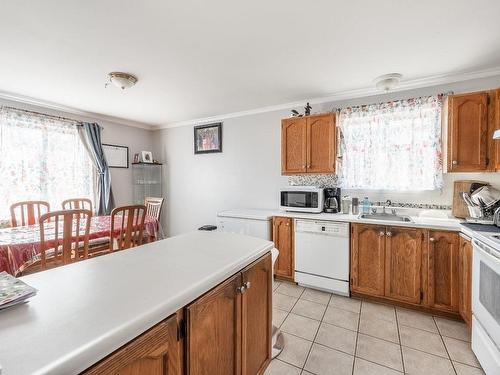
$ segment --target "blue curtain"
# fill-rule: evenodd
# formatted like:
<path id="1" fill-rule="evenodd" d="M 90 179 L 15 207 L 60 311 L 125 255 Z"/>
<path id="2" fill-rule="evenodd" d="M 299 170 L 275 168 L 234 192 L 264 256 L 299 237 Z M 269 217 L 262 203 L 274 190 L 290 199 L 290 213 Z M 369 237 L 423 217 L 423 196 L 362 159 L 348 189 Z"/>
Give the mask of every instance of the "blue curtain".
<path id="1" fill-rule="evenodd" d="M 115 206 L 111 185 L 111 177 L 108 166 L 102 146 L 101 139 L 101 127 L 96 123 L 82 123 L 79 129 L 79 134 L 82 141 L 89 154 L 92 161 L 97 171 L 97 186 L 95 207 L 97 215 L 109 215 Z"/>

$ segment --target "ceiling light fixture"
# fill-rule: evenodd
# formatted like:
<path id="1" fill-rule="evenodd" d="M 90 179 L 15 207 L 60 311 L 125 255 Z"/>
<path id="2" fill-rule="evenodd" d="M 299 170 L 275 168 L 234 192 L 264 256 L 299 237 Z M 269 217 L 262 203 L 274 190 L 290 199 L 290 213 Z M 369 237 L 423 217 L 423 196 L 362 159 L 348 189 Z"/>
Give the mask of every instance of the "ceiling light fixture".
<path id="1" fill-rule="evenodd" d="M 398 73 L 389 73 L 391 74 L 387 74 L 377 77 L 374 81 L 377 88 L 386 91 L 386 92 L 391 90 L 398 86 L 400 81 L 402 77 L 402 75 Z"/>
<path id="2" fill-rule="evenodd" d="M 105 84 L 105 88 L 106 87 L 111 83 L 117 87 L 122 89 L 123 90 L 129 88 L 133 86 L 137 83 L 138 79 L 134 76 L 130 74 L 122 72 L 112 72 L 108 74 L 108 79 L 109 81 Z"/>

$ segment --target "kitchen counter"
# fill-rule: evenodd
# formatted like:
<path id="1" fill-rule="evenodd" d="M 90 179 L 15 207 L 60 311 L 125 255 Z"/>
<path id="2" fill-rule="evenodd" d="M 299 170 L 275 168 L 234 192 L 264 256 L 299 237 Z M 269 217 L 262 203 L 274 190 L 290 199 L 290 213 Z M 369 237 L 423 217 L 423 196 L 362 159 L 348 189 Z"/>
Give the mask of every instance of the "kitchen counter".
<path id="1" fill-rule="evenodd" d="M 47 374 L 75 374 L 84 370 L 194 300 L 272 249 L 273 242 L 237 234 L 199 231 L 159 241 L 123 251 L 31 275 L 22 278 L 25 282 L 39 290 L 38 294 L 27 303 L 0 312 L 0 366 L 2 375 Z"/>
<path id="2" fill-rule="evenodd" d="M 424 216 L 414 216 L 410 215 L 412 222 L 391 221 L 366 219 L 360 219 L 357 215 L 337 213 L 308 213 L 292 212 L 268 209 L 266 210 L 248 209 L 219 211 L 218 215 L 228 217 L 255 219 L 261 219 L 265 218 L 269 219 L 273 216 L 289 217 L 297 219 L 323 220 L 332 221 L 381 225 L 428 228 L 441 230 L 462 231 L 461 219 L 453 218 L 443 218 Z"/>

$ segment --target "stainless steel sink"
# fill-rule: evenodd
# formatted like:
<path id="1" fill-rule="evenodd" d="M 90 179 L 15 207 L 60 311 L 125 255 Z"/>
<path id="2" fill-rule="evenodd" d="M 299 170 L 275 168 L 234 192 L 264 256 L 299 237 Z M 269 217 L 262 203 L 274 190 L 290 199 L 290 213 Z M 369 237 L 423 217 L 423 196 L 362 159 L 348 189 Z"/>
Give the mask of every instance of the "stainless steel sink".
<path id="1" fill-rule="evenodd" d="M 382 221 L 392 221 L 409 222 L 413 222 L 411 218 L 408 216 L 389 213 L 371 213 L 367 214 L 360 214 L 359 217 L 360 219 L 364 219 Z"/>

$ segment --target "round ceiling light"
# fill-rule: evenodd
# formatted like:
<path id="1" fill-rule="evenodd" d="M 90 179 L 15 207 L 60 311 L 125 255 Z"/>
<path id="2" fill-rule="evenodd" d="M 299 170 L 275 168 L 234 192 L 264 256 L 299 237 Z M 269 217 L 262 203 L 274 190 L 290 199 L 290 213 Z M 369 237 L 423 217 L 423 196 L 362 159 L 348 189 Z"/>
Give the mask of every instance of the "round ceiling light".
<path id="1" fill-rule="evenodd" d="M 110 83 L 123 90 L 129 88 L 133 86 L 137 83 L 138 79 L 134 76 L 130 74 L 122 72 L 112 72 L 108 74 L 108 77 L 109 81 L 106 85 L 106 86 Z"/>
<path id="2" fill-rule="evenodd" d="M 398 86 L 400 81 L 402 77 L 402 75 L 398 73 L 389 73 L 391 74 L 387 74 L 377 77 L 374 81 L 377 88 L 385 91 L 389 91 L 393 89 Z"/>

